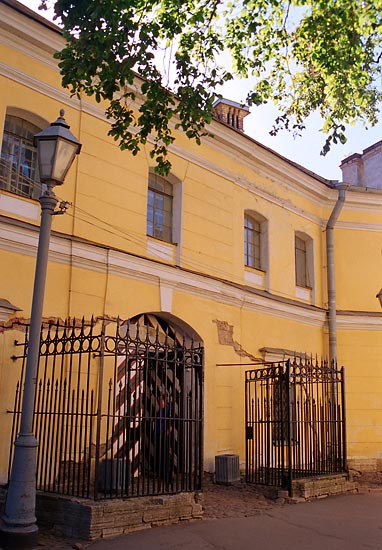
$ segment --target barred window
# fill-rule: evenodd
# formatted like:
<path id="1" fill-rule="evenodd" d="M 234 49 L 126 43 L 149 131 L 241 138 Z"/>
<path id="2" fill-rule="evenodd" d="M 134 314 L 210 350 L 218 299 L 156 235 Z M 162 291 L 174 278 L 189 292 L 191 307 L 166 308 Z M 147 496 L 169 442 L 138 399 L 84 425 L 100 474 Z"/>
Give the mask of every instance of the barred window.
<path id="1" fill-rule="evenodd" d="M 172 227 L 173 205 L 173 191 L 172 184 L 159 175 L 150 173 L 149 178 L 147 216 L 147 234 L 152 237 L 168 242 L 172 242 Z"/>
<path id="2" fill-rule="evenodd" d="M 42 129 L 25 120 L 16 116 L 6 115 L 0 159 L 0 188 L 25 197 L 36 198 L 40 195 L 40 183 L 38 175 L 37 150 L 33 143 L 33 136 Z"/>

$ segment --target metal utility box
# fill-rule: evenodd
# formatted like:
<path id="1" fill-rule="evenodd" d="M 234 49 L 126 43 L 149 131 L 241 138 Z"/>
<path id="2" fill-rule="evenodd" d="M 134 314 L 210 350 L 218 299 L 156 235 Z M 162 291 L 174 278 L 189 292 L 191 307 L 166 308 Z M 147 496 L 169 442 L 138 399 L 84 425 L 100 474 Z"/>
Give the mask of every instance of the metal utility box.
<path id="1" fill-rule="evenodd" d="M 239 456 L 234 454 L 224 454 L 215 456 L 215 471 L 216 483 L 223 484 L 231 484 L 240 481 Z"/>

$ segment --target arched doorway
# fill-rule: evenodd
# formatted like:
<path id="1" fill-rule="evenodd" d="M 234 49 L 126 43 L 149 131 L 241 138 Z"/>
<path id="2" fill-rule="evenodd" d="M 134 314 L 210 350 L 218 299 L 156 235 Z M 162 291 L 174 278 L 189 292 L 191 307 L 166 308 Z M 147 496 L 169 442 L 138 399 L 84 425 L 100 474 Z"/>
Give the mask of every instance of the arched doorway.
<path id="1" fill-rule="evenodd" d="M 203 346 L 200 338 L 189 326 L 173 317 L 154 313 L 145 313 L 125 321 L 120 321 L 117 327 L 115 347 L 115 369 L 113 385 L 114 391 L 108 403 L 106 432 L 112 431 L 112 439 L 106 438 L 107 443 L 100 473 L 100 490 L 106 494 L 119 493 L 128 496 L 148 494 L 163 494 L 200 489 L 202 473 L 203 359 Z"/>
<path id="2" fill-rule="evenodd" d="M 144 313 L 126 321 L 103 319 L 57 321 L 56 325 L 50 325 L 42 330 L 34 415 L 34 430 L 39 443 L 37 462 L 37 488 L 42 491 L 88 498 L 120 498 L 174 493 L 200 490 L 202 477 L 203 403 L 203 345 L 201 339 L 187 324 L 172 316 L 155 313 Z M 15 394 L 11 443 L 20 429 L 20 414 L 28 335 L 26 330 L 24 342 L 18 343 L 24 351 L 16 358 L 22 360 L 20 377 Z M 10 465 L 12 460 L 13 444 L 10 444 Z"/>

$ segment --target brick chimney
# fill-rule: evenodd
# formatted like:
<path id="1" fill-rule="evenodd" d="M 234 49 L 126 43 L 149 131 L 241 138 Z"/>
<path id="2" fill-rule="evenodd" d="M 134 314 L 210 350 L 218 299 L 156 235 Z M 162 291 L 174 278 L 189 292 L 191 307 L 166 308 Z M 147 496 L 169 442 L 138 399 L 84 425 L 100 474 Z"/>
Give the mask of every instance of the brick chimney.
<path id="1" fill-rule="evenodd" d="M 382 141 L 380 141 L 367 148 L 361 153 L 355 153 L 343 160 L 340 166 L 342 173 L 342 181 L 354 186 L 363 187 L 369 189 L 382 189 Z"/>
<path id="2" fill-rule="evenodd" d="M 239 103 L 223 98 L 215 101 L 214 105 L 214 114 L 216 119 L 238 130 L 243 131 L 243 120 L 249 113 L 249 108 Z"/>

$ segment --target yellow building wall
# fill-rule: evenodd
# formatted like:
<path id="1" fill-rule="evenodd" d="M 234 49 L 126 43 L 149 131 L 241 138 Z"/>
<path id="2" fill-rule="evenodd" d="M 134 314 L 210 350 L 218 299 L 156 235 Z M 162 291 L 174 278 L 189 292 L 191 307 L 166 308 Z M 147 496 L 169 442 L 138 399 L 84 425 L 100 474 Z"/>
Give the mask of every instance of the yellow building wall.
<path id="1" fill-rule="evenodd" d="M 0 76 L 0 138 L 7 107 L 22 109 L 53 122 L 64 102 L 67 120 L 83 147 L 63 186 L 56 190 L 58 197 L 73 204 L 66 215 L 55 217 L 44 307 L 44 318 L 107 316 L 126 319 L 143 312 L 162 311 L 161 285 L 165 283 L 172 290 L 171 313 L 191 326 L 202 337 L 205 348 L 204 457 L 206 469 L 213 469 L 215 454 L 235 452 L 244 460 L 244 364 L 264 359 L 262 348 L 277 348 L 326 356 L 328 352 L 325 237 L 325 227 L 338 195 L 322 182 L 234 131 L 213 122 L 214 139 L 208 137 L 200 148 L 180 134 L 170 155 L 172 172 L 182 185 L 182 218 L 181 239 L 171 259 L 158 258 L 147 252 L 146 219 L 148 173 L 152 165 L 147 146 L 135 157 L 121 151 L 107 134 L 108 128 L 100 107 L 90 100 L 77 101 L 61 90 L 59 73 L 47 52 L 41 52 L 41 58 L 20 49 L 1 45 L 0 60 L 18 72 L 18 77 Z M 379 319 L 373 330 L 338 328 L 338 360 L 347 367 L 348 453 L 350 458 L 374 464 L 382 456 L 381 421 L 382 383 L 377 371 L 382 361 L 382 317 L 375 296 L 381 285 L 381 217 L 372 205 L 364 205 L 361 197 L 349 191 L 353 206 L 345 205 L 335 231 L 337 309 Z M 16 222 L 29 238 L 18 246 L 4 233 L 0 233 L 0 295 L 21 309 L 14 317 L 29 319 L 34 270 L 34 259 L 39 215 L 32 217 L 2 209 L 1 198 L 12 195 L 0 189 L 1 228 L 8 229 Z M 243 221 L 246 208 L 258 212 L 268 220 L 269 271 L 266 286 L 246 282 L 243 261 Z M 4 325 L 0 337 L 0 396 L 7 395 L 6 401 L 1 399 L 0 422 L 9 433 L 12 390 L 19 374 L 10 357 L 14 354 L 14 331 Z M 314 292 L 309 299 L 296 298 L 294 236 L 296 231 L 307 233 L 313 240 L 314 270 Z M 0 479 L 5 480 L 8 446 L 3 444 L 0 456 Z M 37 200 L 19 199 L 20 204 L 38 206 Z M 123 264 L 119 273 L 115 263 L 118 253 Z M 32 76 L 38 85 L 26 85 Z M 86 249 L 89 253 L 83 257 L 77 251 Z M 382 204 L 382 196 L 376 195 L 375 202 Z"/>

